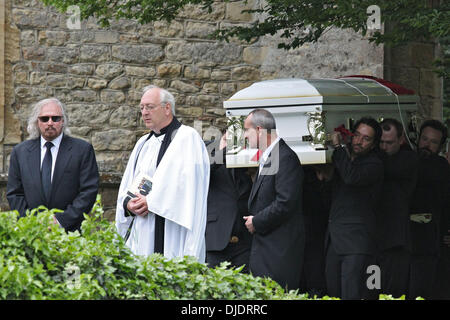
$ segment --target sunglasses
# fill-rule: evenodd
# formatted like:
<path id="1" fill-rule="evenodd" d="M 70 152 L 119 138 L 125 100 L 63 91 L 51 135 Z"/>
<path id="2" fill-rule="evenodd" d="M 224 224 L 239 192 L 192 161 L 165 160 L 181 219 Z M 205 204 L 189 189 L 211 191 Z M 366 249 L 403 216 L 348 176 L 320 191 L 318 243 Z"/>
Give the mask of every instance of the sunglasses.
<path id="1" fill-rule="evenodd" d="M 57 122 L 61 121 L 62 117 L 63 116 L 42 116 L 38 117 L 39 120 L 44 123 L 48 122 L 50 118 L 51 118 L 53 122 Z"/>

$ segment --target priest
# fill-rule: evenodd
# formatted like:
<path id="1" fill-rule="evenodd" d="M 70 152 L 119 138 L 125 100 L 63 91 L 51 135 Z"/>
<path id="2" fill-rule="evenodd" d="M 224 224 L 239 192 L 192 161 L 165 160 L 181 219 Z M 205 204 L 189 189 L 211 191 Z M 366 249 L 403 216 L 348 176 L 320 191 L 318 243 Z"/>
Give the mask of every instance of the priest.
<path id="1" fill-rule="evenodd" d="M 131 154 L 120 185 L 116 210 L 116 226 L 119 234 L 125 239 L 127 244 L 135 254 L 146 256 L 153 253 L 159 253 L 168 258 L 188 256 L 195 256 L 199 262 L 205 262 L 205 236 L 207 200 L 209 181 L 209 159 L 205 145 L 197 131 L 190 127 L 181 124 L 175 117 L 175 100 L 172 94 L 166 90 L 155 86 L 146 86 L 139 104 L 143 122 L 150 132 L 139 139 Z M 132 186 L 143 174 L 151 179 L 151 189 L 149 193 L 132 191 Z"/>

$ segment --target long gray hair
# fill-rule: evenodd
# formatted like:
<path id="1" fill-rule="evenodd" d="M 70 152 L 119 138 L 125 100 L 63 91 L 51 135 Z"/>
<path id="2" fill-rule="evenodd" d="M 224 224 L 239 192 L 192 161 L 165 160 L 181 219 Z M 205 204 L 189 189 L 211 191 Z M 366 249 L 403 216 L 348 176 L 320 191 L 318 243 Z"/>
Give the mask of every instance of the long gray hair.
<path id="1" fill-rule="evenodd" d="M 148 90 L 153 89 L 155 88 L 160 89 L 160 103 L 163 104 L 169 103 L 170 107 L 171 107 L 172 115 L 176 116 L 175 115 L 175 99 L 173 95 L 168 91 L 155 85 L 148 85 L 143 88 L 143 94 L 145 94 Z"/>
<path id="2" fill-rule="evenodd" d="M 40 101 L 36 103 L 33 107 L 30 115 L 28 119 L 27 131 L 29 134 L 29 139 L 33 139 L 38 138 L 41 134 L 37 123 L 38 121 L 38 117 L 40 113 L 42 108 L 46 105 L 50 103 L 55 103 L 60 106 L 64 122 L 63 123 L 63 130 L 64 134 L 69 135 L 70 131 L 69 127 L 68 129 L 69 121 L 67 114 L 65 110 L 65 105 L 60 101 L 56 98 L 48 98 Z"/>

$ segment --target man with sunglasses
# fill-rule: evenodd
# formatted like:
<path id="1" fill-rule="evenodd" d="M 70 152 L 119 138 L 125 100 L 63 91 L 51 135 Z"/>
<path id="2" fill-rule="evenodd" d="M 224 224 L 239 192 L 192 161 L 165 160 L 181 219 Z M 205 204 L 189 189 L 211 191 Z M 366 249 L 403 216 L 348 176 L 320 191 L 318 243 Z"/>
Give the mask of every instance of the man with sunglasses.
<path id="1" fill-rule="evenodd" d="M 49 98 L 38 102 L 32 109 L 28 122 L 29 139 L 15 146 L 11 154 L 7 186 L 7 197 L 11 210 L 17 210 L 21 217 L 25 217 L 27 211 L 42 205 L 50 209 L 55 208 L 63 210 L 54 214 L 54 222 L 59 224 L 67 231 L 74 231 L 79 229 L 84 218 L 83 213 L 89 213 L 95 201 L 98 191 L 99 175 L 93 146 L 83 140 L 69 136 L 68 121 L 64 106 L 57 98 Z"/>

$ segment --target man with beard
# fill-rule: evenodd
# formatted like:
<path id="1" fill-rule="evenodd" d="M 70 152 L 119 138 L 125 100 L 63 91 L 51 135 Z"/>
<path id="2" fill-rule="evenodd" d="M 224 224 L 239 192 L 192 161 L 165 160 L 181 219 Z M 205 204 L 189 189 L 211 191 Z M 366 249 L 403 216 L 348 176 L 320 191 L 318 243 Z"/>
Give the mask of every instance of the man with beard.
<path id="1" fill-rule="evenodd" d="M 446 159 L 438 155 L 447 138 L 447 128 L 440 122 L 436 120 L 427 120 L 421 125 L 419 136 L 417 150 L 419 157 L 418 179 L 411 208 L 410 223 L 412 238 L 412 258 L 410 272 L 410 287 L 409 296 L 413 298 L 420 296 L 426 298 L 435 298 L 433 288 L 435 281 L 441 282 L 448 281 L 448 270 L 437 275 L 441 245 L 445 236 L 441 233 L 441 222 L 447 221 L 449 213 L 446 207 L 449 195 L 450 168 Z"/>
<path id="2" fill-rule="evenodd" d="M 381 292 L 398 297 L 406 293 L 408 289 L 411 244 L 409 223 L 410 201 L 416 185 L 418 161 L 417 154 L 405 145 L 405 137 L 402 124 L 397 119 L 386 119 L 381 122 L 382 132 L 380 147 L 383 154 L 384 170 L 384 180 L 377 215 L 377 242 L 379 251 L 378 257 L 381 273 Z"/>
<path id="3" fill-rule="evenodd" d="M 17 210 L 22 218 L 28 211 L 43 205 L 50 209 L 57 208 L 64 211 L 56 212 L 54 216 L 54 223 L 60 225 L 67 231 L 79 230 L 84 219 L 83 213 L 89 214 L 98 194 L 99 175 L 95 155 L 92 145 L 83 140 L 75 138 L 70 136 L 68 116 L 63 103 L 54 97 L 40 101 L 33 106 L 28 122 L 29 139 L 15 146 L 11 154 L 7 188 L 7 197 L 11 210 Z"/>
<path id="4" fill-rule="evenodd" d="M 332 158 L 335 168 L 332 183 L 332 198 L 326 243 L 326 278 L 328 295 L 345 299 L 360 299 L 371 298 L 366 284 L 367 278 L 367 267 L 375 262 L 376 241 L 375 236 L 375 210 L 377 199 L 383 180 L 383 164 L 377 153 L 381 135 L 381 129 L 377 121 L 371 118 L 362 118 L 355 125 L 350 144 L 343 144 L 341 134 L 337 132 L 332 133 L 332 141 L 335 149 Z"/>

